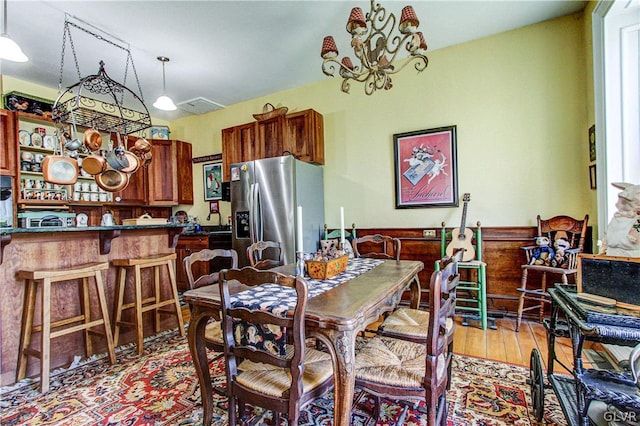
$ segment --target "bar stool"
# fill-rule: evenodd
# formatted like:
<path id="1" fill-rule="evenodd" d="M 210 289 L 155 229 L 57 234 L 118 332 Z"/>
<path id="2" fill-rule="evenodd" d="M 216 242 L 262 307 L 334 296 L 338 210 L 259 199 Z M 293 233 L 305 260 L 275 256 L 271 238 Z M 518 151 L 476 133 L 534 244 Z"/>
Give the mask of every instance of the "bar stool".
<path id="1" fill-rule="evenodd" d="M 118 346 L 120 327 L 128 327 L 136 329 L 136 339 L 138 356 L 142 354 L 143 348 L 143 328 L 142 313 L 149 311 L 154 311 L 154 325 L 156 334 L 160 332 L 160 314 L 176 315 L 180 334 L 185 337 L 184 325 L 178 296 L 175 272 L 175 261 L 177 256 L 175 253 L 159 254 L 145 257 L 128 259 L 112 259 L 112 265 L 117 267 L 117 281 L 116 285 L 117 293 L 116 300 L 117 300 L 115 321 L 114 342 Z M 143 299 L 143 283 L 141 277 L 141 269 L 153 268 L 153 296 Z M 160 280 L 160 269 L 165 266 L 168 270 L 172 297 L 161 301 Z M 126 282 L 127 270 L 133 274 L 134 296 L 134 301 L 124 305 L 124 296 L 126 288 Z M 122 312 L 129 309 L 134 309 L 134 322 L 122 321 Z M 173 305 L 174 309 L 161 309 L 168 305 Z"/>
<path id="2" fill-rule="evenodd" d="M 26 374 L 28 355 L 39 358 L 41 363 L 40 368 L 40 392 L 45 393 L 49 390 L 50 358 L 50 339 L 83 330 L 87 357 L 94 352 L 89 334 L 94 333 L 104 335 L 106 339 L 109 359 L 112 364 L 116 362 L 114 346 L 101 272 L 109 267 L 109 263 L 103 262 L 82 265 L 63 270 L 20 270 L 15 274 L 19 280 L 25 280 L 26 286 L 21 328 L 21 333 L 16 380 L 22 380 Z M 82 279 L 82 287 L 80 301 L 81 314 L 74 317 L 65 318 L 52 322 L 51 317 L 52 306 L 51 301 L 52 284 L 65 281 Z M 94 278 L 100 309 L 100 317 L 92 320 L 91 315 L 89 289 L 89 278 Z M 37 326 L 33 325 L 36 302 L 37 287 L 41 283 L 41 325 Z M 41 345 L 39 351 L 30 347 L 33 332 L 40 332 Z M 104 326 L 104 332 L 92 329 L 100 325 Z M 61 328 L 77 322 L 81 323 L 69 327 Z"/>

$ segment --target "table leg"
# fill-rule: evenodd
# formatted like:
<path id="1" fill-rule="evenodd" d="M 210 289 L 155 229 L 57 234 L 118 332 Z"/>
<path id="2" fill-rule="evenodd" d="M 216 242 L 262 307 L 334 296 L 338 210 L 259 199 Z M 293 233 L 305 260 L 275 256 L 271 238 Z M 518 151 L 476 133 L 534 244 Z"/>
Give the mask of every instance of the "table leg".
<path id="1" fill-rule="evenodd" d="M 311 334 L 319 339 L 328 346 L 332 357 L 334 372 L 334 425 L 339 426 L 350 426 L 352 403 L 355 386 L 355 341 L 358 331 L 354 330 L 339 331 L 327 329 L 315 329 Z"/>
<path id="2" fill-rule="evenodd" d="M 213 407 L 212 390 L 212 385 L 207 356 L 207 351 L 205 343 L 205 329 L 209 319 L 213 317 L 213 313 L 197 306 L 195 306 L 192 313 L 188 333 L 188 343 L 200 387 L 201 399 L 203 407 L 203 425 L 210 425 L 212 421 Z"/>

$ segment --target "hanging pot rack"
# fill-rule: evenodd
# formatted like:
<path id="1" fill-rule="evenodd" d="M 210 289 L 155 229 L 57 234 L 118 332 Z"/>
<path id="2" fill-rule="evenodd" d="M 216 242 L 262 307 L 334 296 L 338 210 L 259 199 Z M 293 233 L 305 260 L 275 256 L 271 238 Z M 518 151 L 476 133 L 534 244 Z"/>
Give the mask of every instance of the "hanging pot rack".
<path id="1" fill-rule="evenodd" d="M 77 126 L 95 129 L 101 131 L 126 135 L 142 131 L 152 126 L 150 115 L 148 110 L 144 103 L 142 92 L 129 47 L 114 42 L 71 21 L 69 17 L 65 18 L 60 71 L 59 94 L 52 108 L 52 118 L 57 123 L 65 123 L 73 126 L 73 132 L 77 131 Z M 110 78 L 105 69 L 105 64 L 101 59 L 97 74 L 81 77 L 78 61 L 70 29 L 71 27 L 76 28 L 100 40 L 110 44 L 125 51 L 127 55 L 125 68 L 124 83 L 120 83 Z M 68 39 L 72 52 L 79 81 L 63 91 L 62 86 L 66 44 Z M 130 64 L 136 80 L 139 95 L 125 86 Z"/>

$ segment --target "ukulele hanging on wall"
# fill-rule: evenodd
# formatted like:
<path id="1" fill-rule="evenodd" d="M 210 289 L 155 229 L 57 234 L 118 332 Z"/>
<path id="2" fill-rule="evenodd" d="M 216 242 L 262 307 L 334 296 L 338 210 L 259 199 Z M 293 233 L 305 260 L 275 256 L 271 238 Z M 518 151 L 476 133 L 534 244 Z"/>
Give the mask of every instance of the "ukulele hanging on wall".
<path id="1" fill-rule="evenodd" d="M 461 224 L 459 228 L 455 228 L 451 231 L 452 237 L 450 242 L 446 249 L 447 256 L 452 256 L 454 251 L 459 248 L 463 248 L 466 250 L 463 254 L 462 261 L 469 261 L 475 259 L 475 248 L 472 243 L 473 231 L 465 227 L 466 219 L 467 207 L 470 200 L 470 193 L 465 193 L 463 197 L 463 201 L 464 203 Z"/>

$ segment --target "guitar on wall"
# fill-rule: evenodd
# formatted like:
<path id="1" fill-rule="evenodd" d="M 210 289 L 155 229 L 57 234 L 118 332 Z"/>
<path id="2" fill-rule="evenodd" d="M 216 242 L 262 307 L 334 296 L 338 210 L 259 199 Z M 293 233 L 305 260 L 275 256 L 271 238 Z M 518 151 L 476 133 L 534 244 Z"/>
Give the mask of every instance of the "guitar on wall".
<path id="1" fill-rule="evenodd" d="M 475 248 L 472 243 L 473 231 L 465 227 L 468 202 L 470 201 L 470 193 L 464 193 L 463 200 L 464 204 L 463 209 L 461 224 L 459 228 L 455 228 L 451 231 L 452 237 L 450 242 L 446 249 L 447 256 L 452 256 L 455 250 L 463 247 L 466 251 L 463 254 L 462 261 L 469 261 L 475 259 Z"/>

